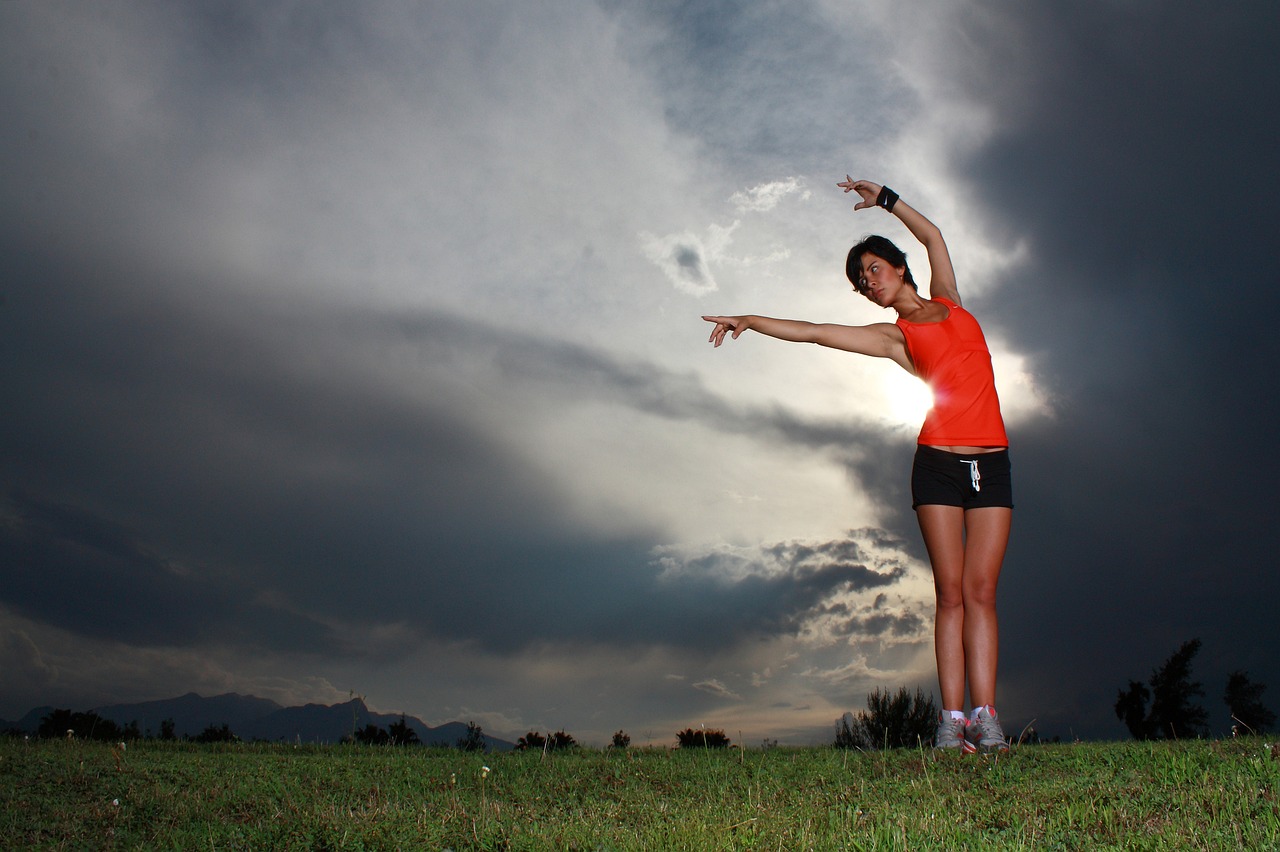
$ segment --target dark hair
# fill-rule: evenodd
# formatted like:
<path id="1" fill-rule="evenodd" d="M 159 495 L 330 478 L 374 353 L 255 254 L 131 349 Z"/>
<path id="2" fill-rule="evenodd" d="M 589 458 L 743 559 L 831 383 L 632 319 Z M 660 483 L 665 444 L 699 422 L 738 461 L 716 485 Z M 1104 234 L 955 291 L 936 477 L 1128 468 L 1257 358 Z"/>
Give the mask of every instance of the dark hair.
<path id="1" fill-rule="evenodd" d="M 877 235 L 868 235 L 852 247 L 848 255 L 846 267 L 847 276 L 857 291 L 865 295 L 865 291 L 861 283 L 862 272 L 861 263 L 864 254 L 870 254 L 885 260 L 893 266 L 904 268 L 904 281 L 915 289 L 918 289 L 907 263 L 906 255 L 893 243 L 885 237 Z"/>

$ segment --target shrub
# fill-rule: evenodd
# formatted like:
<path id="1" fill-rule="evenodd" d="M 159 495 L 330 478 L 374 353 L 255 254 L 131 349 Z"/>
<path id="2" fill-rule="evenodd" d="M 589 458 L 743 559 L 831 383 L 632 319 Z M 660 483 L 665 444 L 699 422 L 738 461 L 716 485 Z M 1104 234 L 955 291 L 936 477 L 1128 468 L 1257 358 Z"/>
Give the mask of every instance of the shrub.
<path id="1" fill-rule="evenodd" d="M 576 739 L 562 730 L 555 733 L 544 736 L 534 731 L 530 731 L 516 742 L 515 750 L 528 750 L 549 751 L 577 747 Z"/>
<path id="2" fill-rule="evenodd" d="M 90 739 L 107 742 L 130 741 L 140 739 L 141 735 L 136 721 L 130 722 L 122 728 L 116 723 L 93 712 L 73 712 L 67 709 L 54 709 L 47 716 L 43 717 L 37 731 L 37 736 L 44 738 L 64 738 L 70 732 L 73 737 L 81 739 Z"/>
<path id="3" fill-rule="evenodd" d="M 680 748 L 727 748 L 730 744 L 730 740 L 722 730 L 695 729 L 689 728 L 676 734 Z"/>
<path id="4" fill-rule="evenodd" d="M 876 689 L 867 696 L 867 710 L 857 714 L 847 713 L 837 723 L 835 747 L 865 749 L 894 748 L 915 748 L 920 742 L 931 743 L 939 712 L 932 698 L 917 688 L 914 695 L 903 686 L 893 695 L 887 690 Z"/>
<path id="5" fill-rule="evenodd" d="M 415 745 L 421 743 L 418 734 L 411 728 L 407 724 L 406 718 L 403 713 L 399 720 L 391 724 L 387 733 L 391 744 L 401 746 Z"/>
<path id="6" fill-rule="evenodd" d="M 230 730 L 228 725 L 225 723 L 220 726 L 210 725 L 198 735 L 193 738 L 193 742 L 204 743 L 236 742 L 239 738 Z"/>
<path id="7" fill-rule="evenodd" d="M 515 748 L 517 750 L 536 750 L 540 751 L 544 749 L 546 745 L 546 738 L 538 732 L 531 731 L 518 739 Z"/>
<path id="8" fill-rule="evenodd" d="M 548 750 L 575 748 L 577 744 L 574 737 L 561 730 L 551 735 L 549 739 Z"/>
<path id="9" fill-rule="evenodd" d="M 384 745 L 388 744 L 390 740 L 390 736 L 386 730 L 373 724 L 368 724 L 363 729 L 356 731 L 353 735 L 354 742 L 366 745 Z"/>
<path id="10" fill-rule="evenodd" d="M 619 730 L 613 735 L 612 742 L 612 747 L 618 749 L 625 749 L 629 747 L 631 739 L 623 730 Z"/>

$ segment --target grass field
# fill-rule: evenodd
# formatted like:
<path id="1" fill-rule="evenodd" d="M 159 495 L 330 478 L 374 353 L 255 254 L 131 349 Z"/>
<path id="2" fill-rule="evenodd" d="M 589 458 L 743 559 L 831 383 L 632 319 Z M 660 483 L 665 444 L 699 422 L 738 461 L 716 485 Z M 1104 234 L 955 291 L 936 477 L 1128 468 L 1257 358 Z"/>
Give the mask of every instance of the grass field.
<path id="1" fill-rule="evenodd" d="M 558 850 L 873 849 L 1280 849 L 1280 754 L 1261 738 L 1210 741 L 1101 743 L 1025 746 L 999 757 L 935 755 L 926 749 L 865 753 L 829 749 L 573 750 L 568 752 L 480 754 L 441 749 L 354 746 L 204 745 L 142 741 L 125 748 L 90 742 L 0 740 L 0 849 L 554 849 Z"/>

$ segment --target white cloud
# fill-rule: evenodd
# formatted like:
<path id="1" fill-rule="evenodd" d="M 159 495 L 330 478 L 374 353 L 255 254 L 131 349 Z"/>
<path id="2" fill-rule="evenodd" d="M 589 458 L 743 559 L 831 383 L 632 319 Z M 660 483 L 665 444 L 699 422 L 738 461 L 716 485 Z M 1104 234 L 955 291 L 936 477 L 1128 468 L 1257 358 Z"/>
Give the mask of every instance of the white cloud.
<path id="1" fill-rule="evenodd" d="M 799 193 L 801 198 L 805 200 L 811 197 L 811 192 L 803 187 L 802 181 L 797 177 L 790 177 L 783 180 L 760 184 L 734 193 L 729 199 L 740 213 L 751 212 L 766 212 L 772 210 L 788 195 Z"/>
<path id="2" fill-rule="evenodd" d="M 741 696 L 734 692 L 719 680 L 715 678 L 691 684 L 693 689 L 696 689 L 718 697 L 737 701 L 741 701 Z"/>

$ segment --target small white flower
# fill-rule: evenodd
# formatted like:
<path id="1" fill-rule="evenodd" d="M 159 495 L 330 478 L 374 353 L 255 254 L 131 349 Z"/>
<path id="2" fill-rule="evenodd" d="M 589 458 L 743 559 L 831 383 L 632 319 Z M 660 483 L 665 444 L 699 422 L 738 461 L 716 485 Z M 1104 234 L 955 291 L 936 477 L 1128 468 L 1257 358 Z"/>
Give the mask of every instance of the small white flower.
<path id="1" fill-rule="evenodd" d="M 119 806 L 119 799 L 117 798 L 118 799 L 113 799 L 112 804 L 117 807 Z"/>
<path id="2" fill-rule="evenodd" d="M 487 776 L 491 771 L 488 766 L 482 766 L 482 778 Z"/>

